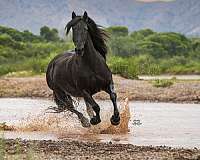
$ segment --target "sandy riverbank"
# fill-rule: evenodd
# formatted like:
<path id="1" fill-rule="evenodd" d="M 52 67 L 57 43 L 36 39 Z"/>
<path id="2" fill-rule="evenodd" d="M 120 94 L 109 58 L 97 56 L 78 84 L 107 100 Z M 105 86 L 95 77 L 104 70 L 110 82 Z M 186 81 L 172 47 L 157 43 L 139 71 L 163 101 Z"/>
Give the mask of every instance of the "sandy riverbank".
<path id="1" fill-rule="evenodd" d="M 129 100 L 151 101 L 168 102 L 191 103 L 200 103 L 200 81 L 176 81 L 172 86 L 164 88 L 157 88 L 152 85 L 151 81 L 137 80 L 132 80 L 123 78 L 115 75 L 114 78 L 115 86 L 118 97 L 119 100 L 123 99 L 128 96 Z M 26 97 L 52 98 L 52 91 L 48 88 L 44 77 L 27 77 L 23 78 L 0 78 L 0 97 Z M 110 98 L 106 93 L 102 92 L 95 95 L 95 98 L 103 100 Z"/>

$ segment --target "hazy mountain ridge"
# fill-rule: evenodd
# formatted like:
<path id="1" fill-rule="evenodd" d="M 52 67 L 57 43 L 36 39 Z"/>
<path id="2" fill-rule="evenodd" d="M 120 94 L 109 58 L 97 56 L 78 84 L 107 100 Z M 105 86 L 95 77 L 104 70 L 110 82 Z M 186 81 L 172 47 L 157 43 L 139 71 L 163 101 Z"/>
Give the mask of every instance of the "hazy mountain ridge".
<path id="1" fill-rule="evenodd" d="M 0 0 L 0 25 L 4 25 L 14 27 L 21 30 L 28 29 L 35 33 L 39 33 L 40 27 L 46 25 L 60 29 L 58 30 L 63 30 L 64 26 L 71 17 L 71 13 L 74 9 L 79 14 L 86 10 L 87 10 L 90 16 L 99 24 L 104 26 L 117 25 L 123 25 L 128 26 L 130 30 L 137 30 L 143 28 L 149 28 L 153 29 L 157 31 L 171 31 L 180 32 L 189 35 L 200 35 L 200 0 L 179 0 L 168 2 L 160 2 L 146 3 L 133 0 L 128 0 L 124 1 L 118 0 L 113 1 L 113 0 L 58 0 L 32 0 Z"/>

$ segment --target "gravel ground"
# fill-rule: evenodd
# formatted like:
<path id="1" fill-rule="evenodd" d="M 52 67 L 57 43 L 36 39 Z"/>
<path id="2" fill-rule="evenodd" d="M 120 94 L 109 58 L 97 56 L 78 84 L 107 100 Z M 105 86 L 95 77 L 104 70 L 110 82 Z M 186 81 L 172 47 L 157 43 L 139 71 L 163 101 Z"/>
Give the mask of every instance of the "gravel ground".
<path id="1" fill-rule="evenodd" d="M 20 159 L 49 159 L 53 160 L 70 159 L 94 159 L 98 160 L 107 159 L 107 160 L 116 159 L 120 160 L 125 159 L 134 159 L 138 160 L 151 159 L 162 159 L 166 160 L 168 159 L 173 160 L 171 159 L 182 160 L 200 160 L 200 150 L 196 149 L 197 148 L 191 149 L 178 149 L 162 146 L 155 147 L 149 146 L 136 146 L 128 144 L 123 144 L 101 143 L 95 143 L 72 141 L 50 141 L 52 140 L 46 141 L 37 141 L 13 140 L 4 140 L 5 150 L 6 151 L 5 158 L 10 160 L 19 158 Z"/>
<path id="2" fill-rule="evenodd" d="M 151 81 L 135 80 L 126 79 L 119 76 L 114 75 L 114 79 L 116 91 L 118 95 L 119 100 L 123 99 L 127 97 L 131 100 L 151 101 L 168 102 L 194 103 L 200 103 L 200 81 L 179 81 L 175 82 L 172 86 L 164 88 L 157 88 L 152 85 Z M 0 78 L 0 97 L 31 97 L 52 98 L 52 91 L 48 88 L 44 77 L 31 77 L 29 78 Z M 96 93 L 95 98 L 104 100 L 110 98 L 105 92 L 101 92 L 97 94 Z"/>

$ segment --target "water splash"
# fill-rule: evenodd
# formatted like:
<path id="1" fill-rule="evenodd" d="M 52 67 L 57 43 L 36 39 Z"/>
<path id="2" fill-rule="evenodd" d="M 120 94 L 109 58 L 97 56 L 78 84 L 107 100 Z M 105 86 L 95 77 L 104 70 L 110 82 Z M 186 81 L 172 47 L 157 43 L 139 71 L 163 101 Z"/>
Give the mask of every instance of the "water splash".
<path id="1" fill-rule="evenodd" d="M 78 120 L 72 115 L 71 115 L 64 113 L 57 113 L 59 114 L 51 113 L 43 113 L 36 116 L 30 116 L 22 120 L 16 127 L 18 131 L 22 131 L 27 132 L 25 131 L 31 132 L 36 131 L 47 132 L 51 132 L 58 133 L 61 131 L 72 133 L 76 131 L 77 132 L 80 130 L 82 130 L 82 128 L 80 125 Z"/>
<path id="2" fill-rule="evenodd" d="M 102 116 L 101 114 L 102 119 L 101 123 L 95 126 L 93 126 L 89 128 L 83 128 L 75 115 L 70 115 L 66 113 L 61 113 L 57 114 L 53 113 L 42 113 L 36 116 L 31 115 L 21 121 L 16 127 L 18 131 L 29 132 L 37 131 L 46 132 L 52 132 L 58 135 L 59 138 L 61 138 L 73 136 L 81 136 L 83 137 L 88 135 L 103 134 L 123 134 L 128 132 L 129 131 L 128 124 L 131 116 L 130 115 L 129 105 L 128 103 L 128 99 L 127 97 L 123 104 L 120 105 L 120 116 L 121 120 L 119 125 L 115 126 L 111 125 L 110 121 L 110 117 L 111 113 L 107 112 L 104 112 Z"/>
<path id="3" fill-rule="evenodd" d="M 128 101 L 129 103 L 128 98 L 126 98 L 124 104 L 122 105 L 120 105 L 120 111 L 121 109 L 120 116 L 120 124 L 117 126 L 115 126 L 111 125 L 109 118 L 111 117 L 107 116 L 106 117 L 108 118 L 101 123 L 95 126 L 92 126 L 89 130 L 89 132 L 93 133 L 102 134 L 121 134 L 129 132 L 129 130 L 128 126 L 131 115 L 130 114 L 129 106 Z"/>

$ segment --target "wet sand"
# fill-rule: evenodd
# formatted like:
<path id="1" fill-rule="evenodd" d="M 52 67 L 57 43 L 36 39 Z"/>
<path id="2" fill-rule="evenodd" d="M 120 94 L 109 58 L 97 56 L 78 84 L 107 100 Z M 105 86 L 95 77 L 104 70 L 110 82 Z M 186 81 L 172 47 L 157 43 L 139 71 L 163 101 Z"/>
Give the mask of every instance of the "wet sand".
<path id="1" fill-rule="evenodd" d="M 131 100 L 147 101 L 168 102 L 191 103 L 200 103 L 200 80 L 189 80 L 185 81 L 177 80 L 172 86 L 164 88 L 157 88 L 152 85 L 151 81 L 139 80 L 134 80 L 126 79 L 116 75 L 114 77 L 115 88 L 118 96 L 118 100 L 121 100 L 127 97 Z M 28 97 L 39 98 L 37 97 L 44 98 L 52 98 L 52 91 L 48 88 L 44 77 L 27 77 L 25 78 L 0 78 L 0 97 Z M 105 92 L 101 92 L 96 94 L 94 98 L 104 100 L 109 99 L 109 97 Z"/>

